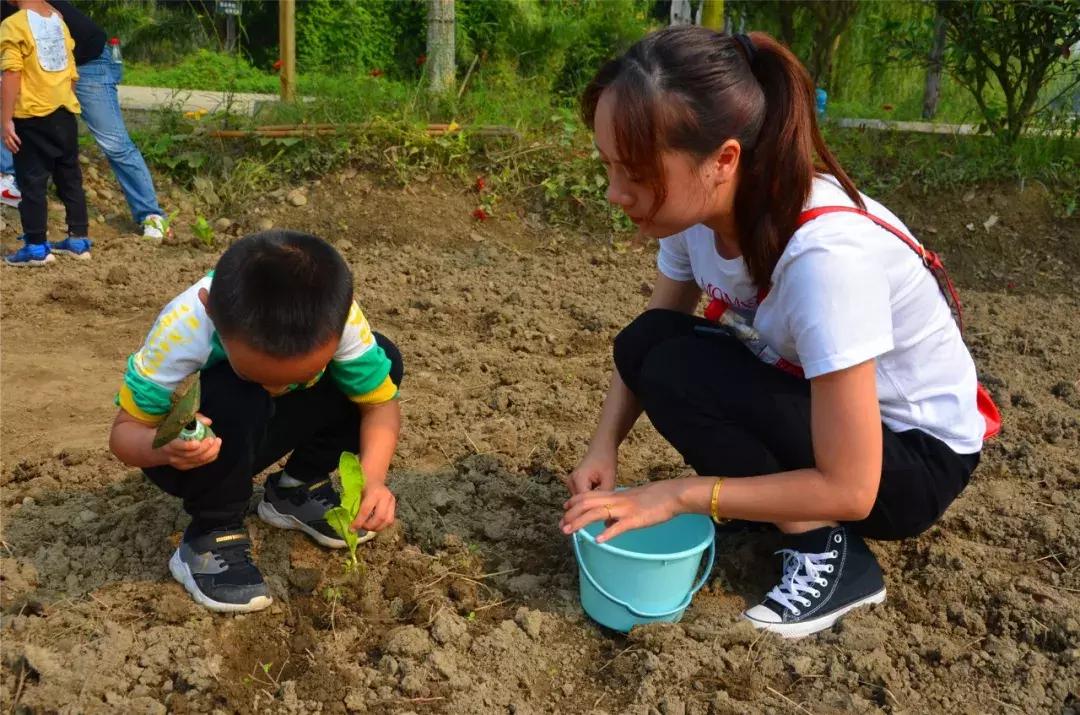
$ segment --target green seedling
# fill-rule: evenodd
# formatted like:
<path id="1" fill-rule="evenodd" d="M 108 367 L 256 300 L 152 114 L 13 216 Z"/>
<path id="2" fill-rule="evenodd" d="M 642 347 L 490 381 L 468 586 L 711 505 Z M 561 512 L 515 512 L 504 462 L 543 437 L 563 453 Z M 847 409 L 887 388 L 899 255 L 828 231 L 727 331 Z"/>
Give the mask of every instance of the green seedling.
<path id="1" fill-rule="evenodd" d="M 172 225 L 181 211 L 177 209 L 164 216 L 162 222 L 165 235 L 168 236 L 172 230 Z"/>
<path id="2" fill-rule="evenodd" d="M 326 520 L 340 537 L 345 541 L 349 548 L 349 565 L 354 568 L 358 566 L 356 551 L 358 544 L 358 536 L 350 527 L 358 513 L 365 480 L 364 472 L 355 453 L 342 452 L 339 462 L 339 471 L 341 484 L 340 505 L 327 511 L 325 515 Z"/>
<path id="3" fill-rule="evenodd" d="M 205 245 L 209 247 L 213 245 L 214 235 L 213 227 L 209 223 L 206 218 L 200 215 L 192 225 L 192 230 L 195 236 Z"/>

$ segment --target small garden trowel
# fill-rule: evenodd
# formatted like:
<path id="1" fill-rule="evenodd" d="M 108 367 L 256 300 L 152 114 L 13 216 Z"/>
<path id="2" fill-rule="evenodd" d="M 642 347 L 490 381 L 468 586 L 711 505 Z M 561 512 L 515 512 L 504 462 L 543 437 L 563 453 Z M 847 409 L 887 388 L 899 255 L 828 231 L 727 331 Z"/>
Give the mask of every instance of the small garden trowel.
<path id="1" fill-rule="evenodd" d="M 195 441 L 215 436 L 211 429 L 196 418 L 201 399 L 201 392 L 199 374 L 194 373 L 180 383 L 171 396 L 172 408 L 158 427 L 152 445 L 155 450 L 178 438 L 187 441 Z"/>

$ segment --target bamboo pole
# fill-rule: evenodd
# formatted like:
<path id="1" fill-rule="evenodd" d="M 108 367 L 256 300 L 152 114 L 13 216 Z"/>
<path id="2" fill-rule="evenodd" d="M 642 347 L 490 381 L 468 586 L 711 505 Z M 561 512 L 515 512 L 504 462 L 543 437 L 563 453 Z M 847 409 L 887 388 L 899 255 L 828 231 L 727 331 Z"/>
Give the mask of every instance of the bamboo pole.
<path id="1" fill-rule="evenodd" d="M 363 131 L 371 128 L 370 123 L 348 123 L 346 124 L 273 125 L 241 130 L 214 130 L 207 132 L 206 136 L 214 138 L 233 139 L 252 137 L 279 138 L 288 137 L 304 137 L 329 135 L 351 131 Z M 485 125 L 474 127 L 452 127 L 446 124 L 430 124 L 423 130 L 430 136 L 441 136 L 458 132 L 480 136 L 519 136 L 518 131 L 512 127 L 493 125 Z"/>
<path id="2" fill-rule="evenodd" d="M 279 0 L 279 42 L 281 66 L 280 70 L 281 100 L 290 103 L 295 101 L 296 93 L 296 61 L 295 20 L 296 0 Z"/>
<path id="3" fill-rule="evenodd" d="M 701 10 L 701 26 L 718 31 L 723 31 L 724 17 L 723 0 L 703 0 L 703 4 Z"/>

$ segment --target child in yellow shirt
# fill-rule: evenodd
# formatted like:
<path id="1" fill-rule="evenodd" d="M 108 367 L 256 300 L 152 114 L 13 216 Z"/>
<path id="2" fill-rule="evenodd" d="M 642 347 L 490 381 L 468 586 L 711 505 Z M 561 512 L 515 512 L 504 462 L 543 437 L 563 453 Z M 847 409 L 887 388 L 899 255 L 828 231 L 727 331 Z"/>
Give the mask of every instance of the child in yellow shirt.
<path id="1" fill-rule="evenodd" d="M 20 9 L 0 24 L 0 69 L 4 74 L 0 86 L 0 125 L 4 144 L 14 155 L 16 181 L 23 192 L 19 208 L 25 246 L 3 258 L 6 264 L 14 266 L 42 266 L 54 260 L 54 253 L 89 259 L 91 242 L 88 238 L 88 216 L 78 155 L 76 115 L 81 111 L 74 92 L 74 84 L 78 77 L 73 54 L 74 43 L 60 13 L 43 0 L 7 0 Z M 66 210 L 69 237 L 57 242 L 47 242 L 47 188 L 50 174 Z"/>

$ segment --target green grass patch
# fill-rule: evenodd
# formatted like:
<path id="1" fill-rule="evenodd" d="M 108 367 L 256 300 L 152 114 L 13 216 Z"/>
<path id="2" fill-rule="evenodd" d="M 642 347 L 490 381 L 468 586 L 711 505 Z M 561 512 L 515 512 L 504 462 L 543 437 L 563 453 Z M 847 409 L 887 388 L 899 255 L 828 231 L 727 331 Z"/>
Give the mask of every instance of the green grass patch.
<path id="1" fill-rule="evenodd" d="M 317 176 L 349 162 L 405 183 L 418 173 L 446 173 L 470 184 L 477 174 L 485 176 L 490 189 L 484 211 L 498 211 L 501 202 L 522 203 L 553 221 L 597 221 L 625 229 L 627 221 L 604 201 L 605 175 L 594 155 L 591 137 L 577 117 L 575 98 L 551 93 L 542 80 L 515 79 L 517 70 L 493 68 L 475 75 L 463 95 L 433 100 L 424 91 L 423 79 L 397 80 L 366 74 L 353 77 L 301 75 L 299 91 L 313 100 L 269 106 L 260 117 L 210 116 L 198 119 L 163 110 L 138 140 L 149 162 L 185 182 L 199 178 L 218 183 L 221 200 L 238 202 L 271 186 Z M 884 198 L 899 190 L 927 193 L 981 183 L 1039 181 L 1047 186 L 1061 215 L 1076 215 L 1080 185 L 1080 141 L 1075 136 L 1025 137 L 1011 147 L 989 136 L 926 135 L 898 132 L 844 129 L 825 123 L 826 139 L 865 193 Z M 226 81 L 237 91 L 276 91 L 278 79 L 231 58 L 200 52 L 197 71 L 183 64 L 141 76 L 136 67 L 128 81 L 174 76 L 190 88 L 207 88 Z M 211 130 L 301 123 L 335 125 L 340 130 L 331 136 L 222 139 L 207 136 Z M 460 124 L 461 133 L 430 137 L 424 129 L 434 122 Z M 514 136 L 482 138 L 474 130 L 489 124 L 512 128 Z"/>
<path id="2" fill-rule="evenodd" d="M 845 129 L 826 124 L 826 140 L 863 192 L 880 197 L 902 190 L 929 193 L 988 183 L 1013 182 L 1019 184 L 1032 181 L 1044 184 L 1052 197 L 1058 214 L 1069 217 L 1078 215 L 1077 198 L 1080 194 L 1080 138 L 1073 136 L 1025 136 L 1011 146 L 991 136 L 921 134 L 893 131 Z"/>

